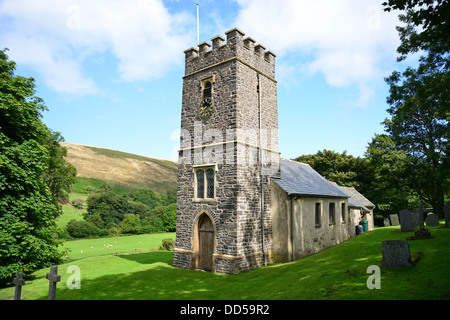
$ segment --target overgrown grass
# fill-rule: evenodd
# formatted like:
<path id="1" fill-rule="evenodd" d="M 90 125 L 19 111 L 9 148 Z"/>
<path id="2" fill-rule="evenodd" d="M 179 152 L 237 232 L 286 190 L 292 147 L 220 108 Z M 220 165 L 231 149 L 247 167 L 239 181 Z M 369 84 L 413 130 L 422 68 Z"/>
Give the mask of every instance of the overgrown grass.
<path id="1" fill-rule="evenodd" d="M 119 240 L 129 242 L 128 249 L 116 256 L 112 250 L 109 254 L 95 255 L 58 266 L 62 279 L 57 288 L 57 299 L 113 299 L 166 299 L 170 300 L 187 299 L 231 300 L 240 299 L 288 300 L 317 299 L 385 299 L 389 300 L 422 299 L 450 299 L 450 277 L 447 276 L 450 265 L 450 228 L 446 228 L 442 225 L 430 228 L 433 239 L 408 241 L 412 256 L 416 256 L 417 251 L 423 252 L 411 268 L 387 269 L 381 268 L 381 289 L 368 290 L 366 282 L 371 274 L 367 274 L 367 268 L 371 265 L 381 266 L 381 241 L 387 239 L 404 239 L 413 233 L 403 233 L 394 227 L 380 228 L 368 233 L 363 234 L 318 253 L 290 263 L 272 265 L 236 275 L 227 275 L 172 268 L 172 252 L 162 251 L 132 252 L 137 240 L 144 236 L 129 237 Z M 27 282 L 23 289 L 24 299 L 47 299 L 48 282 L 45 278 L 48 268 L 34 273 L 35 278 Z M 68 265 L 78 265 L 81 271 L 81 289 L 68 290 L 65 284 L 69 276 L 66 272 Z M 73 258 L 77 258 L 75 251 L 86 247 L 88 239 L 66 244 L 73 248 Z M 0 289 L 0 298 L 12 297 L 13 288 Z M 126 246 L 118 241 L 119 248 Z M 104 239 L 99 239 L 101 247 Z M 150 244 L 151 236 L 147 236 Z"/>

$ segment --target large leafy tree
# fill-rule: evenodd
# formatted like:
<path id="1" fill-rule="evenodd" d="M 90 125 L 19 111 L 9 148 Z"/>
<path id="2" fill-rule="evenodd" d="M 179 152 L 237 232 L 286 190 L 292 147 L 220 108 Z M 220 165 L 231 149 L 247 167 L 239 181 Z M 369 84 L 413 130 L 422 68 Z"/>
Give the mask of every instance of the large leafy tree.
<path id="1" fill-rule="evenodd" d="M 387 217 L 392 213 L 396 213 L 405 208 L 414 207 L 418 205 L 417 193 L 409 187 L 409 180 L 410 173 L 408 169 L 410 160 L 407 154 L 399 148 L 390 136 L 386 134 L 377 134 L 368 145 L 365 155 L 368 166 L 371 171 L 371 179 L 370 184 L 369 199 L 377 205 L 377 213 L 382 216 Z"/>
<path id="2" fill-rule="evenodd" d="M 365 159 L 348 155 L 346 151 L 341 153 L 325 149 L 323 150 L 311 155 L 303 155 L 296 158 L 294 160 L 308 164 L 328 180 L 335 182 L 339 185 L 344 186 L 354 187 L 362 192 L 367 192 L 367 183 L 371 180 L 370 171 L 365 160 Z"/>
<path id="3" fill-rule="evenodd" d="M 397 27 L 400 36 L 401 44 L 397 50 L 401 55 L 398 60 L 404 60 L 408 54 L 416 52 L 420 50 L 427 51 L 431 51 L 439 54 L 448 53 L 450 46 L 450 4 L 448 0 L 389 0 L 382 3 L 386 11 L 397 10 L 406 11 L 406 14 L 400 15 L 399 19 L 407 25 Z"/>
<path id="4" fill-rule="evenodd" d="M 392 117 L 384 122 L 387 131 L 400 149 L 404 150 L 410 159 L 409 166 L 410 177 L 409 186 L 416 191 L 422 200 L 432 205 L 436 213 L 442 214 L 445 194 L 448 193 L 450 172 L 449 168 L 449 148 L 448 141 L 449 137 L 450 83 L 450 72 L 437 69 L 435 64 L 427 64 L 420 65 L 417 69 L 409 68 L 401 74 L 395 71 L 386 81 L 390 86 L 390 95 L 387 102 L 392 106 L 387 110 Z"/>
<path id="5" fill-rule="evenodd" d="M 391 0 L 384 3 L 386 11 L 395 10 L 405 10 L 405 13 L 400 15 L 400 19 L 405 25 L 397 28 L 402 43 L 397 50 L 401 55 L 398 60 L 404 60 L 407 55 L 419 51 L 423 52 L 417 68 L 408 67 L 404 72 L 395 71 L 385 80 L 390 87 L 390 96 L 386 99 L 390 107 L 387 111 L 392 116 L 384 122 L 386 130 L 399 148 L 405 151 L 409 158 L 408 170 L 410 178 L 408 184 L 419 196 L 422 200 L 432 205 L 436 213 L 442 214 L 445 197 L 449 192 L 449 183 L 450 169 L 449 154 L 450 150 L 448 143 L 450 136 L 449 124 L 450 116 L 450 7 L 448 1 L 417 0 Z"/>
<path id="6" fill-rule="evenodd" d="M 75 168 L 63 160 L 66 151 L 56 142 L 61 139 L 59 134 L 51 131 L 41 120 L 42 113 L 46 108 L 42 99 L 36 96 L 34 79 L 15 75 L 15 63 L 9 60 L 5 50 L 0 50 L 0 284 L 4 284 L 19 271 L 28 273 L 45 266 L 61 261 L 62 253 L 58 248 L 61 242 L 56 235 L 58 231 L 54 220 L 62 213 L 58 200 L 66 198 L 70 186 L 76 174 Z"/>

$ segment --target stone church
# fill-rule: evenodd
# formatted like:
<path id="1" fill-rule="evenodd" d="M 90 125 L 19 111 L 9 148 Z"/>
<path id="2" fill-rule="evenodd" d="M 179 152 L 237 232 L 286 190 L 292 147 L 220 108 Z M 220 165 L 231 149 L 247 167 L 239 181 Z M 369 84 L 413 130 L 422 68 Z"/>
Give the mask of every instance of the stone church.
<path id="1" fill-rule="evenodd" d="M 346 240 L 355 235 L 355 226 L 362 218 L 371 219 L 373 206 L 367 207 L 348 190 L 326 180 L 308 165 L 282 159 L 278 150 L 277 82 L 275 78 L 275 55 L 236 28 L 225 32 L 226 39 L 219 35 L 211 39 L 212 45 L 206 41 L 185 51 L 185 74 L 183 78 L 182 108 L 178 176 L 176 242 L 173 260 L 174 267 L 200 269 L 221 273 L 237 273 L 275 262 L 291 261 Z"/>

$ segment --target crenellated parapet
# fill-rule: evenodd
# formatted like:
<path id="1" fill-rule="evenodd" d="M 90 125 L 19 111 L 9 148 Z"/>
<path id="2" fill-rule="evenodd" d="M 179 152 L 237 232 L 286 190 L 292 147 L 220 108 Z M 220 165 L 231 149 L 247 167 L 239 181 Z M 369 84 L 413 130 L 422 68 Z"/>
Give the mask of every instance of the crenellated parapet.
<path id="1" fill-rule="evenodd" d="M 244 38 L 245 34 L 240 30 L 236 28 L 226 31 L 226 43 L 224 37 L 219 35 L 211 39 L 212 44 L 207 42 L 203 42 L 198 44 L 197 48 L 193 47 L 184 51 L 185 55 L 185 77 L 221 63 L 238 60 L 268 77 L 274 79 L 275 77 L 275 59 L 276 55 L 270 51 L 266 51 L 266 47 L 260 44 L 256 44 L 256 42 L 253 38 L 249 37 Z"/>

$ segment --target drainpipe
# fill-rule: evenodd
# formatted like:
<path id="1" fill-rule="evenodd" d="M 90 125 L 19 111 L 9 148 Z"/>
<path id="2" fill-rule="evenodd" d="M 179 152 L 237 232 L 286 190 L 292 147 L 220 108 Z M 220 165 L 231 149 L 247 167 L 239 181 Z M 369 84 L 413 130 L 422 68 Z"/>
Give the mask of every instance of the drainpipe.
<path id="1" fill-rule="evenodd" d="M 295 229 L 294 220 L 295 202 L 296 198 L 297 200 L 297 195 L 296 195 L 292 197 L 291 198 L 291 236 L 292 254 L 292 261 L 296 260 L 295 259 Z"/>
<path id="2" fill-rule="evenodd" d="M 257 73 L 258 89 L 258 96 L 259 118 L 259 137 L 260 163 L 261 177 L 260 175 L 261 183 L 261 221 L 262 249 L 264 260 L 264 266 L 267 266 L 267 259 L 265 249 L 264 223 L 265 202 L 264 199 L 264 188 L 263 161 L 262 138 L 262 124 L 261 91 L 260 75 L 261 74 Z"/>

